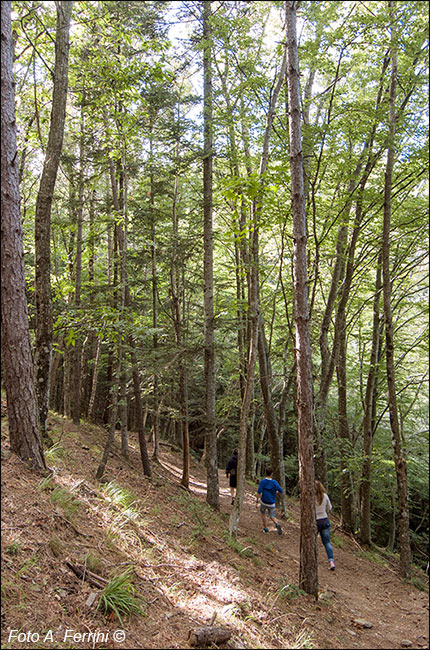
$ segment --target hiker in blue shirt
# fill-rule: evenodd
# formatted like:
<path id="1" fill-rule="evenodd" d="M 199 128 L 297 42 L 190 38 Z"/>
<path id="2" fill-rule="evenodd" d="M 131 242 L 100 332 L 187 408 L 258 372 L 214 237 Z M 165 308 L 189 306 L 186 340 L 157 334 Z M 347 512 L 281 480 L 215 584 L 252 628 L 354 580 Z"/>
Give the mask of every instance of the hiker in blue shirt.
<path id="1" fill-rule="evenodd" d="M 283 492 L 282 488 L 277 481 L 271 478 L 272 472 L 271 468 L 267 466 L 266 473 L 266 477 L 260 481 L 256 497 L 256 508 L 259 504 L 263 525 L 263 531 L 267 533 L 269 530 L 267 526 L 266 514 L 267 514 L 275 526 L 279 535 L 283 533 L 280 525 L 275 518 L 276 494 Z"/>

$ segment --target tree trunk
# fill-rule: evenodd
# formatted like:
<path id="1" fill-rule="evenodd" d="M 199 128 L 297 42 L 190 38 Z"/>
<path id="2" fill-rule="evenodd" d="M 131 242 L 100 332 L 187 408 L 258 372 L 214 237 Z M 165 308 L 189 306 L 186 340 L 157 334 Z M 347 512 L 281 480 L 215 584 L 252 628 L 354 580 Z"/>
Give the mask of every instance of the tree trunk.
<path id="1" fill-rule="evenodd" d="M 181 485 L 188 489 L 190 476 L 190 448 L 188 418 L 188 399 L 187 388 L 182 348 L 183 344 L 182 337 L 181 294 L 183 295 L 183 289 L 180 288 L 179 275 L 178 253 L 179 241 L 177 207 L 178 197 L 179 177 L 177 169 L 175 173 L 172 213 L 173 242 L 170 275 L 170 287 L 172 310 L 172 316 L 175 332 L 176 345 L 178 352 L 178 396 L 183 457 L 183 469 L 181 481 Z M 179 141 L 176 141 L 175 152 L 176 160 L 179 156 Z M 179 105 L 178 107 L 178 122 L 179 120 Z"/>
<path id="2" fill-rule="evenodd" d="M 204 141 L 203 174 L 204 249 L 204 319 L 205 323 L 204 334 L 205 353 L 204 357 L 205 379 L 205 430 L 207 486 L 207 501 L 214 509 L 219 509 L 219 488 L 217 446 L 215 419 L 216 395 L 215 371 L 214 330 L 214 296 L 213 263 L 212 184 L 213 137 L 212 114 L 212 53 L 211 4 L 210 0 L 204 0 L 203 5 L 203 60 L 204 94 L 203 129 Z"/>
<path id="3" fill-rule="evenodd" d="M 385 176 L 384 200 L 383 245 L 383 259 L 382 263 L 386 352 L 386 365 L 390 420 L 392 435 L 392 442 L 397 481 L 397 491 L 399 515 L 398 520 L 398 540 L 400 551 L 400 572 L 403 578 L 410 577 L 411 565 L 411 554 L 409 532 L 409 518 L 407 472 L 405 453 L 403 447 L 399 423 L 396 390 L 393 329 L 391 302 L 390 247 L 392 177 L 393 173 L 395 147 L 394 143 L 396 126 L 395 104 L 396 100 L 397 50 L 393 7 L 394 3 L 389 1 L 391 24 L 391 55 L 392 59 L 389 122 L 390 144 L 388 149 Z"/>
<path id="4" fill-rule="evenodd" d="M 379 357 L 380 343 L 380 330 L 381 326 L 380 315 L 381 273 L 381 256 L 379 256 L 376 277 L 374 302 L 373 303 L 373 322 L 372 343 L 370 356 L 369 371 L 366 384 L 365 404 L 363 420 L 363 432 L 362 465 L 360 488 L 360 519 L 359 536 L 362 543 L 367 545 L 371 545 L 371 520 L 370 497 L 371 475 L 371 457 L 373 442 L 373 420 L 372 416 L 375 405 L 375 390 L 377 375 L 377 365 Z"/>
<path id="5" fill-rule="evenodd" d="M 350 437 L 347 413 L 347 384 L 346 361 L 346 323 L 344 319 L 338 323 L 339 329 L 338 351 L 336 364 L 338 397 L 338 418 L 339 432 L 340 464 L 339 468 L 341 493 L 341 514 L 342 528 L 347 532 L 354 532 L 353 510 L 352 508 L 353 498 L 353 488 L 351 476 L 349 468 L 349 458 L 351 454 L 350 445 Z"/>
<path id="6" fill-rule="evenodd" d="M 78 202 L 76 210 L 77 224 L 76 248 L 75 269 L 75 289 L 74 304 L 78 315 L 81 304 L 81 287 L 82 265 L 82 240 L 83 218 L 84 188 L 84 176 L 83 163 L 84 153 L 83 149 L 84 127 L 84 118 L 83 109 L 81 106 L 81 111 L 79 153 L 78 198 Z M 79 331 L 76 336 L 76 342 L 73 350 L 72 391 L 72 399 L 71 410 L 73 423 L 79 425 L 80 420 L 81 402 L 81 362 L 82 350 L 81 335 Z"/>
<path id="7" fill-rule="evenodd" d="M 2 137 L 1 160 L 1 284 L 2 352 L 4 379 L 7 401 L 11 450 L 36 470 L 44 472 L 46 467 L 40 436 L 37 399 L 29 330 L 24 264 L 23 233 L 20 212 L 20 201 L 18 177 L 18 164 L 16 138 L 15 101 L 13 74 L 13 44 L 11 28 L 11 2 L 1 2 L 1 129 Z"/>
<path id="8" fill-rule="evenodd" d="M 260 382 L 261 389 L 263 397 L 264 411 L 270 448 L 271 466 L 273 470 L 273 477 L 280 483 L 284 493 L 280 495 L 281 509 L 284 516 L 286 516 L 286 498 L 285 491 L 286 487 L 285 478 L 285 469 L 283 461 L 283 449 L 282 438 L 279 434 L 273 402 L 272 395 L 272 374 L 270 361 L 264 329 L 264 324 L 260 317 L 260 326 L 258 340 L 258 351 Z"/>
<path id="9" fill-rule="evenodd" d="M 35 209 L 35 282 L 36 304 L 36 353 L 35 357 L 36 377 L 36 388 L 38 397 L 39 415 L 42 438 L 46 436 L 46 422 L 49 405 L 49 380 L 53 334 L 51 294 L 50 233 L 51 209 L 53 196 L 62 147 L 66 110 L 68 79 L 69 33 L 70 21 L 73 2 L 64 0 L 56 3 L 57 13 L 54 78 L 51 119 L 45 158 Z"/>
<path id="10" fill-rule="evenodd" d="M 241 408 L 238 447 L 237 485 L 235 500 L 230 518 L 229 527 L 230 535 L 236 539 L 243 497 L 245 482 L 246 456 L 246 449 L 250 407 L 254 390 L 255 370 L 258 353 L 258 342 L 260 317 L 259 308 L 259 279 L 258 275 L 259 253 L 259 225 L 262 214 L 264 199 L 265 175 L 267 168 L 270 138 L 275 110 L 279 94 L 286 73 L 286 49 L 285 49 L 278 78 L 273 89 L 267 114 L 265 132 L 258 173 L 259 181 L 259 189 L 252 205 L 252 215 L 253 227 L 249 263 L 250 267 L 249 276 L 248 307 L 250 331 L 248 360 L 244 395 Z"/>
<path id="11" fill-rule="evenodd" d="M 138 435 L 143 472 L 146 476 L 151 477 L 151 467 L 147 447 L 145 435 L 145 427 L 146 415 L 143 414 L 141 392 L 135 342 L 131 333 L 129 335 L 129 343 L 131 352 L 132 372 L 133 387 L 134 391 L 136 410 L 136 426 Z M 126 301 L 127 307 L 130 307 L 130 296 L 128 287 L 127 286 Z"/>
<path id="12" fill-rule="evenodd" d="M 297 392 L 300 496 L 301 506 L 300 554 L 299 586 L 305 591 L 317 597 L 318 593 L 318 575 L 316 535 L 313 448 L 313 395 L 308 303 L 305 199 L 302 151 L 298 50 L 296 31 L 296 2 L 286 1 L 288 73 L 289 127 L 292 205 L 293 215 L 294 275 L 294 295 L 296 334 Z"/>
<path id="13" fill-rule="evenodd" d="M 88 407 L 87 417 L 89 420 L 93 419 L 94 406 L 97 387 L 98 372 L 100 355 L 101 340 L 100 337 L 97 337 L 96 342 L 96 349 L 94 359 L 93 369 L 91 383 L 91 389 Z"/>

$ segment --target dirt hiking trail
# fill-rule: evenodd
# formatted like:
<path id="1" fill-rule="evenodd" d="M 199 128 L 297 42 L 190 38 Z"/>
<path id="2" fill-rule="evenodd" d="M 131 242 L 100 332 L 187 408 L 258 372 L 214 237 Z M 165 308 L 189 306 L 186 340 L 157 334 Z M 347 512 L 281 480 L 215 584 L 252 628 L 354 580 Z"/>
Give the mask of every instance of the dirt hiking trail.
<path id="1" fill-rule="evenodd" d="M 318 539 L 319 598 L 318 602 L 298 590 L 299 556 L 299 502 L 288 497 L 288 520 L 280 519 L 283 530 L 281 537 L 274 530 L 264 534 L 255 501 L 256 487 L 247 484 L 236 544 L 226 534 L 232 505 L 225 470 L 219 469 L 221 511 L 215 514 L 205 502 L 206 468 L 192 459 L 189 493 L 180 486 L 181 454 L 162 444 L 160 463 L 153 463 L 153 480 L 142 477 L 137 437 L 130 433 L 130 459 L 122 459 L 117 446 L 109 460 L 103 484 L 94 480 L 106 434 L 101 428 L 86 423 L 78 427 L 60 416 L 50 414 L 51 435 L 57 444 L 48 461 L 54 473 L 48 480 L 34 474 L 9 450 L 6 420 L 2 422 L 2 648 L 189 648 L 189 633 L 193 628 L 213 623 L 231 630 L 230 639 L 211 648 L 428 648 L 428 592 L 398 578 L 393 557 L 366 553 L 356 541 L 340 532 L 336 515 L 331 516 L 336 570 L 329 572 L 324 548 Z M 80 563 L 105 580 L 128 566 L 133 566 L 135 587 L 144 604 L 143 614 L 124 618 L 121 625 L 115 616 L 104 616 L 96 606 L 100 592 L 71 572 L 66 563 Z M 39 634 L 37 643 L 18 641 L 12 630 Z M 64 634 L 70 629 L 81 635 L 76 642 Z M 118 641 L 113 634 L 120 627 L 126 638 Z M 102 639 L 88 636 L 96 631 L 105 635 Z M 123 490 L 133 498 L 125 505 Z M 425 588 L 426 576 L 421 572 L 418 577 Z"/>

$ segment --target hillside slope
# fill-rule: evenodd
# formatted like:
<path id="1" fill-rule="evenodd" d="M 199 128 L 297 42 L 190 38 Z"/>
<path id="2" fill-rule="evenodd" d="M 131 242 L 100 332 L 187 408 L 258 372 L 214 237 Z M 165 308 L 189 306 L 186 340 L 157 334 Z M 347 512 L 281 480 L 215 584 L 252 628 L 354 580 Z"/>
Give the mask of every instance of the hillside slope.
<path id="1" fill-rule="evenodd" d="M 390 559 L 374 553 L 365 553 L 356 542 L 336 529 L 336 517 L 332 517 L 336 572 L 328 572 L 323 546 L 319 542 L 319 574 L 320 596 L 317 602 L 297 589 L 299 558 L 299 503 L 291 499 L 289 503 L 289 520 L 283 523 L 284 535 L 263 533 L 254 503 L 254 488 L 248 486 L 236 545 L 226 535 L 231 505 L 225 472 L 220 471 L 221 513 L 215 513 L 205 504 L 205 468 L 192 461 L 190 493 L 179 487 L 181 456 L 163 445 L 160 464 L 154 465 L 152 482 L 142 476 L 137 443 L 132 433 L 130 461 L 125 461 L 116 449 L 109 461 L 102 485 L 94 479 L 106 433 L 95 425 L 83 424 L 79 427 L 57 415 L 50 414 L 51 434 L 56 444 L 46 457 L 54 475 L 44 479 L 30 472 L 8 448 L 6 418 L 2 425 L 2 648 L 189 648 L 189 630 L 212 623 L 231 629 L 231 640 L 213 647 L 236 648 L 428 648 L 428 594 L 398 579 Z M 98 607 L 100 590 L 75 575 L 65 562 L 80 566 L 104 580 L 132 565 L 134 585 L 141 600 L 142 614 L 125 617 L 122 624 L 112 613 L 106 617 Z M 422 573 L 414 579 L 424 584 L 426 578 Z"/>

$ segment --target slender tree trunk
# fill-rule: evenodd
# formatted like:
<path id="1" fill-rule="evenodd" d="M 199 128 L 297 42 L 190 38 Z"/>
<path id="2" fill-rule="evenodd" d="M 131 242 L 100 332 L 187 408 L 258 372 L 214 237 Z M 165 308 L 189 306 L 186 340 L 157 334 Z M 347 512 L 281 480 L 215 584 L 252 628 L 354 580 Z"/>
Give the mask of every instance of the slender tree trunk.
<path id="1" fill-rule="evenodd" d="M 347 384 L 346 361 L 346 324 L 344 320 L 338 323 L 340 328 L 339 333 L 337 363 L 336 363 L 338 398 L 338 416 L 339 432 L 340 464 L 339 471 L 340 475 L 341 497 L 341 513 L 342 527 L 346 532 L 354 532 L 353 511 L 352 507 L 353 499 L 353 489 L 351 476 L 348 462 L 350 455 L 350 437 L 347 413 Z"/>
<path id="2" fill-rule="evenodd" d="M 53 196 L 62 147 L 65 121 L 68 79 L 69 37 L 70 20 L 73 2 L 64 0 L 56 2 L 57 12 L 57 20 L 55 46 L 54 82 L 51 118 L 48 141 L 40 184 L 36 202 L 35 217 L 35 282 L 36 304 L 36 350 L 35 363 L 40 425 L 42 438 L 46 436 L 46 422 L 49 405 L 49 379 L 51 360 L 53 331 L 51 295 L 50 232 L 51 210 Z"/>
<path id="3" fill-rule="evenodd" d="M 237 538 L 237 533 L 240 517 L 245 485 L 246 453 L 246 448 L 250 407 L 254 389 L 255 370 L 258 352 L 258 322 L 259 318 L 258 307 L 258 278 L 256 260 L 258 248 L 257 229 L 256 225 L 254 232 L 254 245 L 251 253 L 254 263 L 251 269 L 250 280 L 250 287 L 249 306 L 250 312 L 251 332 L 244 397 L 242 402 L 238 444 L 237 482 L 236 495 L 230 518 L 229 527 L 230 534 L 233 538 Z"/>
<path id="4" fill-rule="evenodd" d="M 119 169 L 119 206 L 120 212 L 123 216 L 123 225 L 118 225 L 118 238 L 120 261 L 120 271 L 121 301 L 123 301 L 125 308 L 128 288 L 127 258 L 128 238 L 127 197 L 126 160 L 123 152 L 122 161 L 118 163 Z M 121 430 L 121 453 L 125 458 L 129 459 L 128 420 L 128 406 L 127 383 L 128 372 L 125 357 L 121 368 L 120 387 L 120 406 L 119 410 L 120 414 Z M 123 147 L 125 147 L 125 142 L 123 141 Z M 127 329 L 127 324 L 124 325 Z"/>
<path id="5" fill-rule="evenodd" d="M 20 201 L 18 177 L 18 162 L 16 140 L 15 99 L 13 73 L 13 44 L 11 28 L 11 1 L 1 2 L 1 128 L 2 136 L 1 159 L 1 278 L 2 355 L 8 413 L 11 450 L 36 470 L 44 472 L 46 468 L 39 428 L 37 399 L 29 330 L 24 264 L 23 233 L 20 212 Z"/>
<path id="6" fill-rule="evenodd" d="M 61 356 L 61 352 L 63 348 L 63 344 L 62 341 L 59 341 L 54 355 L 53 360 L 50 377 L 50 392 L 49 390 L 50 398 L 50 404 L 51 408 L 55 408 L 57 401 L 53 398 L 55 398 L 55 391 L 57 384 L 58 376 L 58 372 L 60 364 Z"/>
<path id="7" fill-rule="evenodd" d="M 84 183 L 83 157 L 84 119 L 83 109 L 81 106 L 81 119 L 80 126 L 81 130 L 79 148 L 78 204 L 76 209 L 77 223 L 76 249 L 75 268 L 75 289 L 74 304 L 78 315 L 81 304 L 81 287 L 82 265 L 82 241 L 83 219 Z M 72 391 L 72 399 L 71 410 L 73 423 L 78 425 L 80 421 L 81 401 L 81 361 L 82 351 L 81 336 L 78 332 L 73 352 Z"/>
<path id="8" fill-rule="evenodd" d="M 279 434 L 272 397 L 272 373 L 267 343 L 264 330 L 264 325 L 260 317 L 260 327 L 258 339 L 258 351 L 260 382 L 261 389 L 263 397 L 264 411 L 270 448 L 271 465 L 273 469 L 273 476 L 280 484 L 284 493 L 280 496 L 281 510 L 284 516 L 286 516 L 286 498 L 285 491 L 286 487 L 285 478 L 285 470 L 283 460 L 283 449 L 282 438 Z"/>
<path id="9" fill-rule="evenodd" d="M 94 360 L 92 377 L 91 384 L 91 391 L 89 400 L 87 417 L 90 421 L 93 417 L 95 399 L 97 387 L 98 372 L 100 355 L 101 341 L 100 337 L 97 337 L 96 344 L 96 350 Z"/>
<path id="10" fill-rule="evenodd" d="M 254 392 L 255 369 L 258 353 L 258 343 L 260 318 L 259 307 L 259 279 L 258 275 L 259 255 L 259 225 L 262 215 L 264 200 L 265 176 L 268 161 L 270 138 L 277 101 L 285 77 L 287 57 L 285 49 L 279 74 L 272 93 L 267 114 L 265 132 L 258 173 L 259 181 L 259 191 L 253 202 L 252 209 L 253 229 L 251 242 L 248 302 L 249 323 L 250 327 L 249 348 L 245 388 L 241 409 L 238 448 L 237 485 L 235 500 L 230 518 L 229 527 L 230 535 L 235 538 L 237 534 L 243 498 L 245 482 L 246 456 L 246 448 L 251 400 Z"/>
<path id="11" fill-rule="evenodd" d="M 175 175 L 172 211 L 172 217 L 173 239 L 172 254 L 170 274 L 170 289 L 172 304 L 172 317 L 175 331 L 176 345 L 178 352 L 178 396 L 183 456 L 183 470 L 181 483 L 185 488 L 189 488 L 190 470 L 190 450 L 188 416 L 188 400 L 184 361 L 182 355 L 182 326 L 180 286 L 179 278 L 178 250 L 179 244 L 178 221 L 177 208 L 179 181 L 178 170 Z M 175 154 L 177 160 L 179 156 L 179 146 L 177 141 L 175 148 Z M 178 120 L 179 118 L 179 105 L 178 107 Z"/>
<path id="12" fill-rule="evenodd" d="M 397 49 L 393 7 L 394 3 L 389 1 L 391 24 L 391 53 L 392 61 L 390 95 L 389 128 L 391 138 L 387 154 L 387 159 L 385 175 L 384 202 L 383 247 L 383 259 L 382 263 L 386 352 L 386 365 L 390 419 L 394 460 L 395 464 L 397 481 L 398 513 L 398 537 L 400 552 L 400 572 L 403 578 L 409 578 L 411 568 L 411 552 L 410 545 L 407 471 L 405 454 L 400 430 L 398 412 L 396 390 L 393 329 L 391 303 L 391 286 L 390 263 L 391 205 L 392 177 L 394 164 L 396 119 L 395 111 L 397 67 Z"/>
<path id="13" fill-rule="evenodd" d="M 294 270 L 294 294 L 296 333 L 297 393 L 300 497 L 301 505 L 300 558 L 299 585 L 304 591 L 317 597 L 318 593 L 318 575 L 316 535 L 313 448 L 313 405 L 312 368 L 309 324 L 307 274 L 307 243 L 301 127 L 298 48 L 296 32 L 296 2 L 286 1 L 287 22 L 288 82 L 291 184 L 293 219 Z"/>
<path id="14" fill-rule="evenodd" d="M 205 346 L 204 366 L 205 370 L 205 429 L 207 488 L 207 501 L 214 509 L 219 509 L 219 487 L 217 445 L 215 419 L 216 393 L 215 374 L 214 327 L 214 291 L 213 268 L 212 177 L 213 158 L 212 93 L 212 40 L 211 17 L 211 0 L 203 0 L 203 53 L 204 99 L 203 125 L 204 139 L 203 178 L 204 247 L 204 314 L 205 326 L 204 330 Z"/>
<path id="15" fill-rule="evenodd" d="M 132 377 L 136 411 L 136 426 L 138 434 L 139 443 L 143 473 L 150 478 L 152 474 L 145 436 L 145 427 L 147 410 L 143 413 L 140 382 L 135 340 L 130 332 L 128 337 L 130 349 L 132 368 Z M 127 308 L 130 308 L 131 302 L 129 288 L 127 285 L 126 292 L 126 304 Z"/>
<path id="16" fill-rule="evenodd" d="M 366 384 L 365 405 L 363 421 L 363 433 L 362 466 L 360 488 L 360 519 L 359 536 L 362 543 L 367 545 L 371 545 L 371 518 L 370 497 L 371 475 L 371 457 L 373 442 L 373 420 L 372 416 L 375 405 L 375 390 L 377 375 L 377 365 L 379 357 L 380 343 L 380 330 L 381 326 L 380 317 L 381 273 L 381 256 L 379 256 L 376 275 L 375 292 L 373 307 L 373 322 L 372 343 L 370 356 L 369 371 Z"/>
<path id="17" fill-rule="evenodd" d="M 99 481 L 103 477 L 108 459 L 111 451 L 115 436 L 117 418 L 118 414 L 118 397 L 120 377 L 122 361 L 122 352 L 123 348 L 122 337 L 122 332 L 118 333 L 117 346 L 117 363 L 115 372 L 112 380 L 110 394 L 110 418 L 108 434 L 102 458 L 96 473 L 96 477 Z"/>

